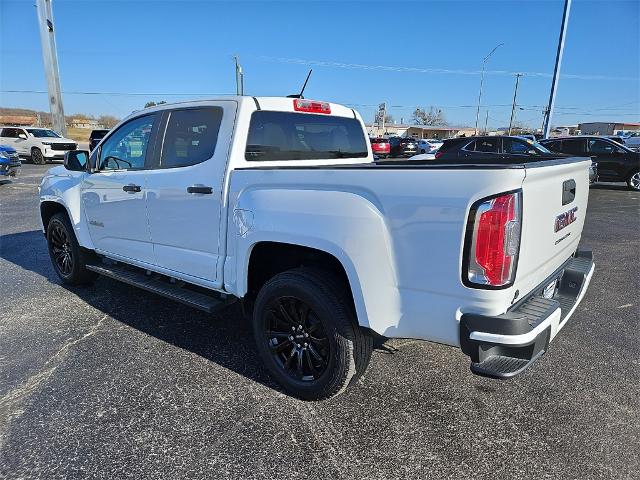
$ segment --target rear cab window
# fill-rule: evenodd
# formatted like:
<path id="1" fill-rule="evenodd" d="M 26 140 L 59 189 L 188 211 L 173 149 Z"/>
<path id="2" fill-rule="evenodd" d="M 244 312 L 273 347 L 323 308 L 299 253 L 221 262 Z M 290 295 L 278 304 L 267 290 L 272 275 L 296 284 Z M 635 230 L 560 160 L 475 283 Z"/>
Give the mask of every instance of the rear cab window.
<path id="1" fill-rule="evenodd" d="M 364 131 L 360 122 L 354 118 L 330 115 L 259 110 L 254 112 L 251 118 L 245 155 L 246 161 L 272 161 L 366 158 L 368 154 L 368 147 Z"/>

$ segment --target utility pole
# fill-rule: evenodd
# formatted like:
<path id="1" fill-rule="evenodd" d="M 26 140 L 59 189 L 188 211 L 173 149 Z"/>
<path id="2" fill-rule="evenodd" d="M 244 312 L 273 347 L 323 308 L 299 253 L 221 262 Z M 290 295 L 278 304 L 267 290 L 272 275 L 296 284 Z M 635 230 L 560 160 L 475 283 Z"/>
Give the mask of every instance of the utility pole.
<path id="1" fill-rule="evenodd" d="M 541 130 L 544 135 L 544 130 L 547 120 L 549 112 L 548 107 L 549 106 L 545 106 L 542 113 L 543 113 L 543 118 Z"/>
<path id="2" fill-rule="evenodd" d="M 518 87 L 519 83 L 519 78 L 524 75 L 520 73 L 516 74 L 516 80 L 514 94 L 512 108 L 510 122 L 509 126 L 508 135 L 511 135 L 514 118 L 515 112 L 516 103 Z"/>
<path id="3" fill-rule="evenodd" d="M 52 9 L 51 4 L 53 0 L 36 0 L 35 4 L 37 12 L 44 66 L 47 82 L 49 103 L 53 129 L 64 136 L 66 135 L 66 125 L 61 92 L 54 28 Z"/>
<path id="4" fill-rule="evenodd" d="M 241 65 L 240 65 L 238 56 L 234 56 L 235 65 L 236 83 L 236 95 L 244 95 L 244 89 L 243 74 Z"/>
<path id="5" fill-rule="evenodd" d="M 481 77 L 479 93 L 477 109 L 476 116 L 475 131 L 475 135 L 478 135 L 479 111 L 480 111 L 481 100 L 483 87 L 484 75 L 485 67 L 486 63 L 491 56 L 500 46 L 505 44 L 501 43 L 496 46 L 493 49 L 483 60 L 482 65 Z"/>
<path id="6" fill-rule="evenodd" d="M 555 99 L 559 78 L 567 27 L 571 4 L 571 0 L 565 0 L 564 8 L 561 27 L 553 76 L 550 94 L 545 122 L 543 128 L 543 138 L 548 138 L 550 129 L 552 115 L 555 103 Z"/>
<path id="7" fill-rule="evenodd" d="M 488 135 L 488 125 L 489 111 L 487 108 L 485 120 L 485 124 L 484 131 L 485 135 Z"/>

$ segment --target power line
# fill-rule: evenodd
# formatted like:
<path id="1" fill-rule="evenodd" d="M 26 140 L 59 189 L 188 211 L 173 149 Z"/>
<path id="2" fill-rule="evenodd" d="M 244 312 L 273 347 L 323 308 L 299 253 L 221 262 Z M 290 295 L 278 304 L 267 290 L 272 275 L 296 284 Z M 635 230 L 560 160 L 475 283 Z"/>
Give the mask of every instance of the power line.
<path id="1" fill-rule="evenodd" d="M 407 73 L 451 74 L 464 75 L 481 75 L 481 70 L 452 69 L 425 67 L 427 68 L 414 67 L 360 64 L 340 62 L 293 58 L 263 56 L 259 56 L 258 59 L 269 62 L 284 63 L 350 69 L 373 70 Z M 638 77 L 615 77 L 600 75 L 578 74 L 564 74 L 563 77 L 568 78 L 586 80 L 604 80 L 627 81 L 637 81 Z M 501 70 L 487 70 L 485 74 L 495 75 L 512 76 L 519 72 Z M 529 77 L 534 77 L 551 78 L 552 74 L 544 72 L 520 72 Z"/>

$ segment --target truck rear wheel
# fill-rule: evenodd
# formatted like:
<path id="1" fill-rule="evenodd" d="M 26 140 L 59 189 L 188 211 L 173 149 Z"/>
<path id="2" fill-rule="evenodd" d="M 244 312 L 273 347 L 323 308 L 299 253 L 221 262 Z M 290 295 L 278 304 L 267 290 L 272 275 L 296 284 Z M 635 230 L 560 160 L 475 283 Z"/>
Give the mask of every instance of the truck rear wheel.
<path id="1" fill-rule="evenodd" d="M 308 400 L 325 399 L 340 393 L 364 372 L 369 362 L 373 347 L 373 339 L 364 333 L 357 324 L 351 300 L 339 286 L 343 283 L 332 273 L 313 268 L 299 268 L 278 274 L 266 283 L 259 292 L 254 307 L 253 320 L 254 336 L 260 355 L 271 374 L 286 391 L 297 397 Z"/>
<path id="2" fill-rule="evenodd" d="M 46 160 L 43 155 L 40 149 L 35 147 L 31 149 L 31 159 L 34 164 L 40 165 L 44 165 L 46 162 Z"/>
<path id="3" fill-rule="evenodd" d="M 49 221 L 47 228 L 47 240 L 49 253 L 54 269 L 59 277 L 65 284 L 72 285 L 77 285 L 91 283 L 97 276 L 97 274 L 84 268 L 91 259 L 91 254 L 82 249 L 78 243 L 73 229 L 69 220 L 64 213 L 56 213 Z"/>

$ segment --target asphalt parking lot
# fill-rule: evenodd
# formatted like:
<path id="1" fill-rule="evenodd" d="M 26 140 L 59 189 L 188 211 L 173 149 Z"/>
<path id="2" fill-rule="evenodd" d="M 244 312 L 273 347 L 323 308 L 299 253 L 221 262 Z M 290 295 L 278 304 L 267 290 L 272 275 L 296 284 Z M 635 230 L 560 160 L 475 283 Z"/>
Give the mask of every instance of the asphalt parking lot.
<path id="1" fill-rule="evenodd" d="M 619 184 L 593 186 L 582 244 L 593 248 L 597 268 L 589 291 L 574 316 L 539 363 L 519 377 L 502 383 L 470 375 L 468 359 L 454 348 L 412 340 L 393 341 L 394 353 L 377 351 L 363 380 L 344 394 L 326 402 L 305 403 L 282 394 L 267 375 L 255 353 L 249 325 L 234 305 L 215 318 L 108 279 L 100 279 L 90 288 L 66 288 L 60 285 L 49 262 L 45 241 L 38 225 L 37 183 L 47 167 L 25 164 L 20 177 L 0 187 L 0 478 L 308 478 L 312 479 L 471 478 L 640 478 L 640 274 L 640 195 Z"/>

